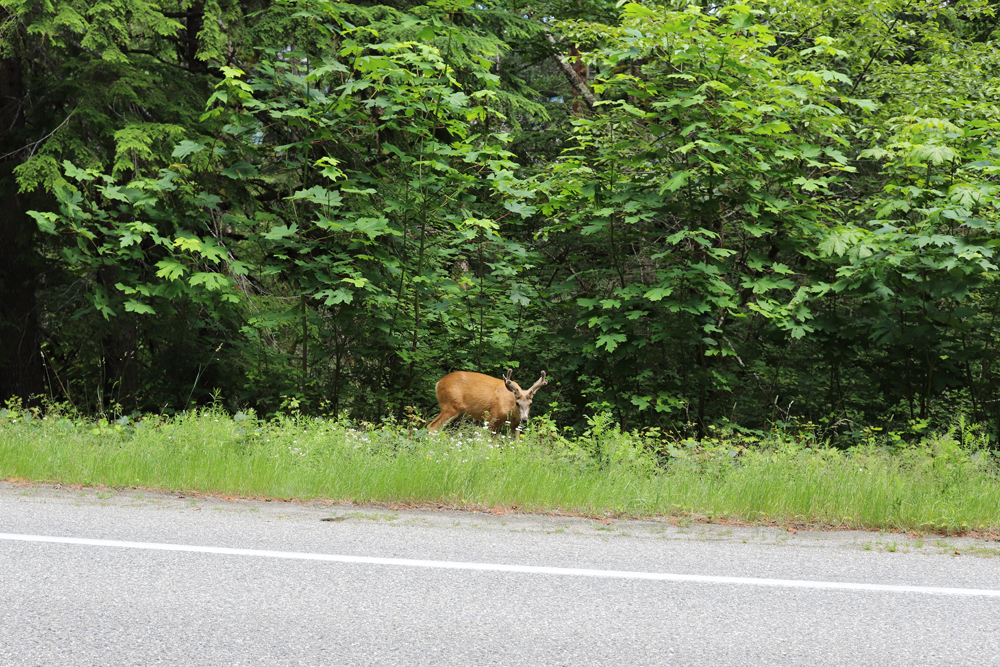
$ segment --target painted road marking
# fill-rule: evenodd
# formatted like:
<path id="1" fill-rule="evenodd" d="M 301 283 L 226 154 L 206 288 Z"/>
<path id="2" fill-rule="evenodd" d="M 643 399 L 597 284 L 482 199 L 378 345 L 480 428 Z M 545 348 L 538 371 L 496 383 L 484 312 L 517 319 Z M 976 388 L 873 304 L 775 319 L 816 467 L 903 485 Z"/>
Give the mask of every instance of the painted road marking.
<path id="1" fill-rule="evenodd" d="M 858 583 L 846 582 L 774 579 L 607 570 L 426 560 L 356 556 L 170 544 L 0 533 L 0 540 L 148 550 L 242 556 L 388 566 L 566 576 L 645 580 L 690 583 L 720 584 L 813 589 L 991 597 L 1000 597 L 1000 590 Z"/>

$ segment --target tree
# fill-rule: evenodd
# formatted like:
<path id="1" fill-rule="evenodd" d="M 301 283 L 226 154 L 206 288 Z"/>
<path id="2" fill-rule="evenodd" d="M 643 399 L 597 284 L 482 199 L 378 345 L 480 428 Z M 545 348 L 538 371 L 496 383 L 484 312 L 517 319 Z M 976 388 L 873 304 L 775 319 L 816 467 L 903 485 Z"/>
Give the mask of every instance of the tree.
<path id="1" fill-rule="evenodd" d="M 81 239 L 68 259 L 90 275 L 114 268 L 114 280 L 93 291 L 92 304 L 110 318 L 127 313 L 156 318 L 181 304 L 196 306 L 225 331 L 245 380 L 237 399 L 269 411 L 282 396 L 292 396 L 312 407 L 381 414 L 388 403 L 398 412 L 414 392 L 413 382 L 456 364 L 495 365 L 510 354 L 510 330 L 518 323 L 511 314 L 528 302 L 530 292 L 515 279 L 523 268 L 524 248 L 503 238 L 496 219 L 510 215 L 502 203 L 517 182 L 501 139 L 493 136 L 497 80 L 489 71 L 492 63 L 481 54 L 454 70 L 442 45 L 466 43 L 474 31 L 462 27 L 443 10 L 406 18 L 415 41 L 372 40 L 370 27 L 346 28 L 336 8 L 299 2 L 293 15 L 279 7 L 264 25 L 281 25 L 308 49 L 301 52 L 277 45 L 260 53 L 249 71 L 227 67 L 204 118 L 219 132 L 214 139 L 178 142 L 169 159 L 126 174 L 66 165 L 64 174 L 74 187 L 57 189 L 60 212 L 36 214 L 44 229 Z M 456 355 L 455 338 L 476 341 Z M 480 88 L 466 92 L 463 80 L 479 82 Z"/>
<path id="2" fill-rule="evenodd" d="M 84 271 L 71 263 L 74 243 L 39 237 L 24 215 L 30 207 L 45 213 L 57 208 L 54 192 L 65 185 L 60 164 L 66 160 L 122 178 L 168 156 L 174 142 L 185 137 L 195 138 L 210 128 L 198 124 L 198 116 L 211 89 L 211 76 L 205 63 L 231 56 L 240 14 L 238 8 L 225 10 L 199 3 L 188 8 L 173 2 L 98 0 L 81 3 L 57 2 L 40 4 L 26 1 L 4 0 L 4 37 L 5 171 L 17 178 L 3 180 L 17 206 L 6 209 L 3 227 L 6 274 L 2 277 L 5 293 L 3 345 L 5 364 L 18 363 L 20 370 L 4 377 L 0 398 L 39 393 L 42 388 L 36 321 L 45 320 L 49 392 L 73 399 L 73 384 L 89 386 L 92 401 L 114 400 L 129 408 L 137 407 L 141 391 L 139 366 L 145 349 L 139 321 L 111 303 L 101 303 L 102 296 L 113 292 L 121 266 L 106 263 L 99 269 Z M 89 304 L 64 302 L 65 293 L 89 294 Z M 96 375 L 79 377 L 80 368 L 98 368 Z M 61 371 L 69 384 L 56 391 Z M 18 378 L 14 387 L 6 378 Z"/>
<path id="3" fill-rule="evenodd" d="M 0 6 L 0 20 L 4 27 L 4 48 L 0 58 L 0 178 L 0 196 L 6 204 L 0 216 L 0 403 L 17 397 L 27 404 L 43 392 L 41 345 L 35 289 L 38 278 L 40 261 L 34 249 L 34 222 L 27 216 L 28 198 L 17 190 L 13 173 L 25 153 L 24 85 L 17 48 L 23 37 L 17 30 L 7 9 Z"/>
<path id="4" fill-rule="evenodd" d="M 953 34 L 939 28 L 937 18 L 982 10 L 982 6 L 932 7 L 911 15 L 900 2 L 870 8 L 853 7 L 762 12 L 751 5 L 677 9 L 626 3 L 619 26 L 569 21 L 558 26 L 573 42 L 592 45 L 583 57 L 599 71 L 592 88 L 603 97 L 594 115 L 576 120 L 575 143 L 553 167 L 538 209 L 556 220 L 545 229 L 548 255 L 568 257 L 572 270 L 561 283 L 564 331 L 589 399 L 614 405 L 622 422 L 644 411 L 674 427 L 691 420 L 702 426 L 724 417 L 759 425 L 777 403 L 800 403 L 814 418 L 825 415 L 820 405 L 849 418 L 859 405 L 871 420 L 904 399 L 922 395 L 923 415 L 931 398 L 970 372 L 962 367 L 977 351 L 953 319 L 991 271 L 994 195 L 991 161 L 983 161 L 996 142 L 992 109 L 965 104 L 958 93 L 943 112 L 966 114 L 961 126 L 923 116 L 904 116 L 876 101 L 886 89 L 905 90 L 928 65 L 963 71 L 957 59 L 992 69 L 993 53 L 979 44 L 948 42 L 957 58 L 940 48 Z M 899 207 L 921 214 L 900 233 L 887 234 L 883 223 Z M 857 374 L 846 405 L 839 368 L 870 360 Z M 918 316 L 928 323 L 898 339 L 896 324 Z M 872 389 L 902 379 L 906 390 L 877 390 L 885 402 L 871 401 Z M 919 287 L 906 302 L 884 280 L 890 274 L 894 286 Z M 900 360 L 889 365 L 871 364 L 871 352 Z M 817 369 L 832 368 L 826 397 Z M 923 360 L 901 377 L 898 362 Z M 963 338 L 956 362 L 941 363 Z M 949 332 L 938 343 L 929 331 Z"/>

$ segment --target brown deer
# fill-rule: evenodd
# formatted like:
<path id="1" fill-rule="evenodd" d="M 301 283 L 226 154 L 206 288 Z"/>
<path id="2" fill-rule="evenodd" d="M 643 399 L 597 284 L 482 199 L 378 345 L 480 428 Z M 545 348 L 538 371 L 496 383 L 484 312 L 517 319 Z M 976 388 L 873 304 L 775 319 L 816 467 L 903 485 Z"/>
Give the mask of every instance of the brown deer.
<path id="1" fill-rule="evenodd" d="M 464 414 L 477 421 L 482 421 L 488 412 L 491 429 L 495 434 L 504 423 L 510 424 L 512 431 L 523 429 L 527 422 L 533 397 L 536 391 L 548 382 L 546 373 L 542 370 L 540 379 L 526 391 L 521 389 L 518 384 L 511 381 L 513 369 L 509 369 L 503 380 L 479 373 L 460 371 L 451 373 L 438 380 L 435 389 L 441 412 L 427 427 L 432 432 L 441 428 L 454 418 Z"/>

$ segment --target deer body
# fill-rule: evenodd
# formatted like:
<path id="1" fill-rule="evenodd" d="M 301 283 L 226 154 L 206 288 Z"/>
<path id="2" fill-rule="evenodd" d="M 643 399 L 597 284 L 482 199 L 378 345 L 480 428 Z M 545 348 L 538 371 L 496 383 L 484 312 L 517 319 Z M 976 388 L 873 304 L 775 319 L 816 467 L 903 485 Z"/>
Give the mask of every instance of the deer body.
<path id="1" fill-rule="evenodd" d="M 480 373 L 460 371 L 446 375 L 437 382 L 435 389 L 441 412 L 427 427 L 429 431 L 437 431 L 454 418 L 464 414 L 477 421 L 482 421 L 488 412 L 491 429 L 495 434 L 504 423 L 509 423 L 511 427 L 521 429 L 526 425 L 534 393 L 547 382 L 544 371 L 536 383 L 527 390 L 522 390 L 517 383 L 511 382 L 512 368 L 502 380 Z"/>

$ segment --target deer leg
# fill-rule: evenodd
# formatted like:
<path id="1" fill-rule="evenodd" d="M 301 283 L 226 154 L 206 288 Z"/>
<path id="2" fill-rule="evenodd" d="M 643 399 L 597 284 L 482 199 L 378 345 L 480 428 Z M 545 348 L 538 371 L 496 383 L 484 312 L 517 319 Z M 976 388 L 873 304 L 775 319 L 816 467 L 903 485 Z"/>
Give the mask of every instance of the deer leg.
<path id="1" fill-rule="evenodd" d="M 428 431 L 436 431 L 442 428 L 453 419 L 460 414 L 458 410 L 443 408 L 440 413 L 427 427 Z"/>

